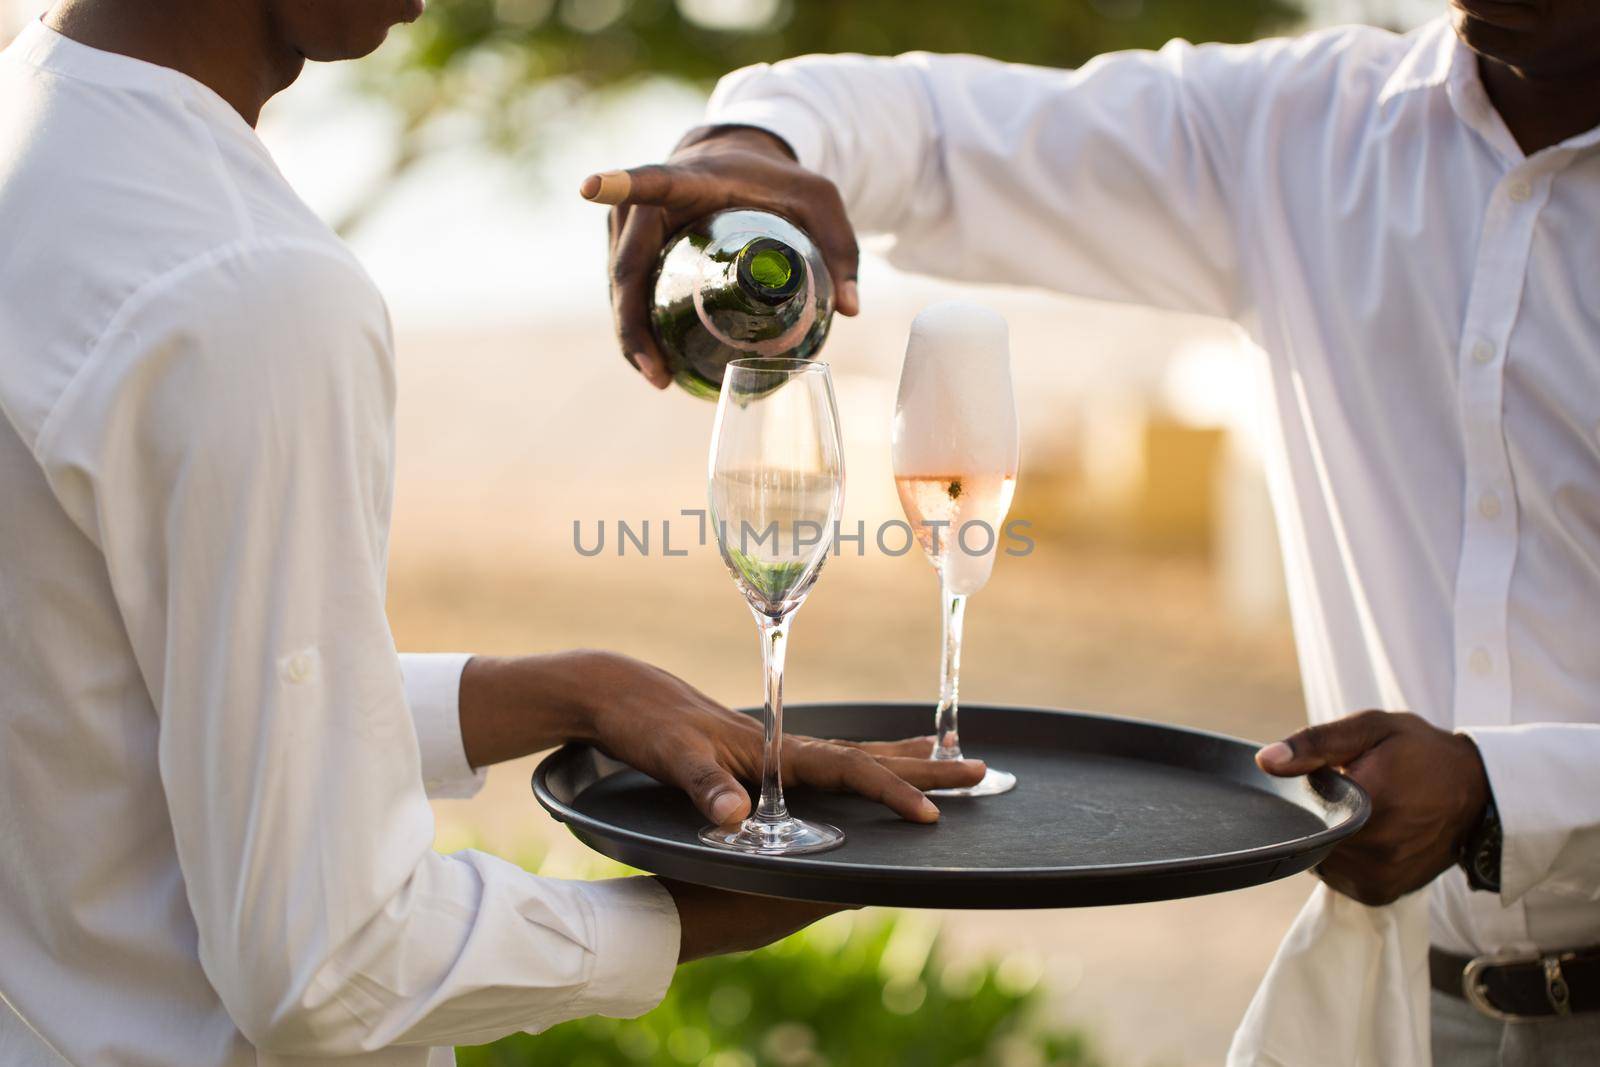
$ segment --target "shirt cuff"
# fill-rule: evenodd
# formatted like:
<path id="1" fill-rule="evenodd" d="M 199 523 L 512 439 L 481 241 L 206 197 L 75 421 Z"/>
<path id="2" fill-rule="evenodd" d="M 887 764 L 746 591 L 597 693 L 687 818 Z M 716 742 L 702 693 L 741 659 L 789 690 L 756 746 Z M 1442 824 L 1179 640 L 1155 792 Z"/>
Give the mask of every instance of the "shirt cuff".
<path id="1" fill-rule="evenodd" d="M 432 799 L 463 799 L 472 797 L 482 788 L 487 776 L 487 768 L 475 770 L 467 763 L 460 725 L 459 696 L 461 674 L 472 655 L 460 653 L 429 653 L 425 654 L 401 654 L 400 659 L 406 698 L 413 720 L 420 751 L 422 776 L 426 793 Z"/>
<path id="2" fill-rule="evenodd" d="M 594 966 L 589 980 L 576 999 L 572 1016 L 593 1015 L 632 1019 L 651 1010 L 663 1000 L 676 969 L 681 946 L 681 928 L 678 910 L 669 892 L 654 877 L 629 877 L 584 883 L 584 896 L 590 908 L 593 926 Z"/>
<path id="3" fill-rule="evenodd" d="M 1594 773 L 1594 761 L 1600 753 L 1600 729 L 1563 724 L 1532 724 L 1517 726 L 1464 728 L 1460 731 L 1474 741 L 1483 762 L 1502 827 L 1501 901 L 1507 906 L 1550 878 L 1573 831 L 1594 815 L 1584 810 L 1583 798 Z"/>
<path id="4" fill-rule="evenodd" d="M 768 69 L 763 65 L 736 72 L 723 79 L 709 103 L 705 120 L 707 125 L 729 125 L 754 127 L 770 133 L 784 141 L 794 153 L 798 162 L 808 169 L 820 172 L 823 161 L 825 130 L 817 116 L 804 105 L 794 101 L 769 97 L 738 99 L 742 87 L 758 79 Z"/>

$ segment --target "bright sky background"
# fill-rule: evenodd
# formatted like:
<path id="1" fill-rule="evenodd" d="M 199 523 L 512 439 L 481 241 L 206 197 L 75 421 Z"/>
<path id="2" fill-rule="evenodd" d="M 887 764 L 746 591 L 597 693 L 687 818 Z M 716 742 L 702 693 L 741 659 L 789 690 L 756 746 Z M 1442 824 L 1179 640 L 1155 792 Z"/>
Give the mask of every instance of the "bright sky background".
<path id="1" fill-rule="evenodd" d="M 539 147 L 536 161 L 514 161 L 475 146 L 449 150 L 421 164 L 396 187 L 351 239 L 400 319 L 413 324 L 443 325 L 458 317 L 477 319 L 605 315 L 605 211 L 578 198 L 577 185 L 592 170 L 658 161 L 699 117 L 703 103 L 698 91 L 664 83 L 644 90 L 609 111 L 605 121 L 569 125 Z M 348 91 L 346 71 L 326 67 L 308 72 L 305 85 L 269 108 L 260 131 L 291 182 L 319 211 L 336 214 L 365 192 L 390 147 L 388 114 L 369 100 Z"/>

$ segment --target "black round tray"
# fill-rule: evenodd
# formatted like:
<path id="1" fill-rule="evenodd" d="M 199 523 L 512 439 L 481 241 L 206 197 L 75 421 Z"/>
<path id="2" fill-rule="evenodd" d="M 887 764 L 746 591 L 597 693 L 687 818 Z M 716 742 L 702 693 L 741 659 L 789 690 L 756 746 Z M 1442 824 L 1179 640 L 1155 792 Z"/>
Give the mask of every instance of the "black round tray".
<path id="1" fill-rule="evenodd" d="M 1252 886 L 1306 870 L 1364 824 L 1371 806 L 1358 785 L 1331 770 L 1296 779 L 1273 779 L 1254 766 L 1255 745 L 1235 738 L 1157 723 L 1057 710 L 965 705 L 961 717 L 963 750 L 1019 777 L 1013 792 L 985 798 L 937 798 L 943 818 L 934 826 L 913 825 L 861 797 L 796 787 L 785 790 L 791 811 L 842 827 L 848 840 L 834 851 L 791 858 L 742 855 L 704 846 L 695 837 L 705 822 L 684 795 L 581 745 L 568 745 L 542 761 L 532 781 L 539 802 L 589 847 L 616 860 L 665 877 L 754 894 L 848 905 L 986 909 L 1097 906 L 1194 896 Z M 793 733 L 853 740 L 898 738 L 929 733 L 933 716 L 928 704 L 796 704 L 785 709 L 786 728 Z"/>

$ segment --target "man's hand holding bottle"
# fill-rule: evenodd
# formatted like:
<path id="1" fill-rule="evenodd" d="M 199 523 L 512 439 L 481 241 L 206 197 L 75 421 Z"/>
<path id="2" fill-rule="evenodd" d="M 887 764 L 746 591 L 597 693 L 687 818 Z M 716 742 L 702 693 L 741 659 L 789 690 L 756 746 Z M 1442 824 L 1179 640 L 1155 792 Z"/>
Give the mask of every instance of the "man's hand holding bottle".
<path id="1" fill-rule="evenodd" d="M 782 216 L 810 234 L 819 247 L 835 287 L 835 310 L 852 317 L 860 311 L 857 287 L 858 255 L 855 237 L 838 190 L 828 179 L 801 166 L 783 141 L 764 131 L 747 127 L 707 127 L 690 132 L 664 164 L 590 175 L 579 188 L 587 200 L 612 205 L 609 223 L 611 295 L 615 324 L 623 353 L 655 387 L 667 388 L 674 374 L 650 327 L 651 283 L 660 252 L 672 235 L 688 223 L 717 211 L 732 208 L 756 208 Z"/>

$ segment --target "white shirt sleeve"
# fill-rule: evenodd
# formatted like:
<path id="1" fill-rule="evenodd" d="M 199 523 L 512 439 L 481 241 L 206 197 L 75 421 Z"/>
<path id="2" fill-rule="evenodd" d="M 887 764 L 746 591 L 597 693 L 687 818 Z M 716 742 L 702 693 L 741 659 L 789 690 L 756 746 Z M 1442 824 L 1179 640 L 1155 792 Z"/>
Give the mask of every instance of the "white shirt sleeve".
<path id="1" fill-rule="evenodd" d="M 967 56 L 912 54 L 890 59 L 849 55 L 808 57 L 739 70 L 723 79 L 711 99 L 708 122 L 762 127 L 787 141 L 802 164 L 835 181 L 859 232 L 894 234 L 890 260 L 910 269 L 958 278 L 1046 287 L 1077 294 L 1226 316 L 1236 313 L 1239 297 L 1237 237 L 1228 179 L 1246 118 L 1276 47 L 1194 46 L 1178 40 L 1159 51 L 1104 55 L 1076 71 L 1050 70 Z"/>
<path id="2" fill-rule="evenodd" d="M 264 1051 L 333 1056 L 398 1045 L 472 1044 L 590 1014 L 637 1015 L 659 1002 L 676 964 L 680 931 L 672 900 L 652 878 L 587 884 L 541 879 L 483 853 L 436 854 L 418 736 L 384 611 L 383 565 L 392 462 L 392 355 L 382 302 L 356 266 L 318 245 L 237 245 L 170 273 L 131 300 L 42 429 L 37 449 L 66 509 L 104 553 L 115 597 L 159 718 L 159 765 L 204 971 L 242 1032 Z M 450 691 L 448 663 L 410 679 L 412 691 Z M 464 776 L 446 765 L 439 779 Z"/>
<path id="3" fill-rule="evenodd" d="M 1502 825 L 1501 900 L 1508 905 L 1536 887 L 1555 894 L 1591 901 L 1600 900 L 1600 775 L 1600 723 L 1539 723 L 1496 727 L 1472 727 L 1463 730 L 1479 748 Z"/>

